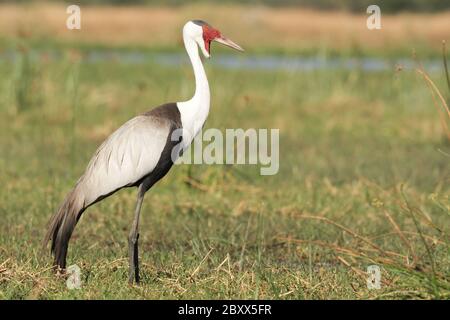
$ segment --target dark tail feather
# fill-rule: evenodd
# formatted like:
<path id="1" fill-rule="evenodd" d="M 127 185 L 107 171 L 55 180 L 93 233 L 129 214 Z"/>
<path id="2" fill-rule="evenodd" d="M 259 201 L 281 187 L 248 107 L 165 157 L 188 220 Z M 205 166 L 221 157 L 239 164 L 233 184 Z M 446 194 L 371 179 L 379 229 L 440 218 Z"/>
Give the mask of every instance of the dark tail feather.
<path id="1" fill-rule="evenodd" d="M 57 212 L 52 217 L 49 223 L 47 232 L 43 242 L 45 248 L 51 239 L 51 252 L 54 256 L 54 266 L 60 269 L 65 269 L 66 265 L 66 259 L 69 241 L 73 231 L 77 223 L 79 218 L 84 210 L 84 200 L 76 186 L 67 196 Z"/>

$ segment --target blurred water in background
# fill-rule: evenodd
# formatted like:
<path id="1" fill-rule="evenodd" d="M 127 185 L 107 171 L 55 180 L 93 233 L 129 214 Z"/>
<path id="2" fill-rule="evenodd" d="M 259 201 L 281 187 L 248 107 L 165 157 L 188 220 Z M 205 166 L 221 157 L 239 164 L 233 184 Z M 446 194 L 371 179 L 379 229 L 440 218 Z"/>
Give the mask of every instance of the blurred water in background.
<path id="1" fill-rule="evenodd" d="M 412 69 L 416 66 L 416 62 L 410 58 L 392 58 L 388 59 L 384 58 L 368 57 L 364 58 L 358 57 L 328 57 L 306 56 L 308 57 L 289 55 L 249 55 L 217 54 L 208 59 L 207 64 L 227 69 L 282 71 L 303 71 L 326 70 L 361 70 L 371 72 L 394 70 L 399 68 L 404 69 Z M 185 53 L 152 53 L 133 51 L 93 50 L 82 54 L 82 61 L 86 63 L 93 63 L 112 62 L 124 64 L 139 64 L 154 63 L 167 66 L 178 66 L 190 63 Z M 34 50 L 28 52 L 29 58 L 33 61 L 37 61 L 44 58 L 47 60 L 58 60 L 63 59 L 64 53 L 60 51 Z M 420 61 L 428 72 L 434 72 L 442 70 L 442 61 L 438 59 Z M 9 62 L 13 62 L 18 58 L 21 53 L 17 51 L 5 51 L 0 54 L 0 63 Z"/>

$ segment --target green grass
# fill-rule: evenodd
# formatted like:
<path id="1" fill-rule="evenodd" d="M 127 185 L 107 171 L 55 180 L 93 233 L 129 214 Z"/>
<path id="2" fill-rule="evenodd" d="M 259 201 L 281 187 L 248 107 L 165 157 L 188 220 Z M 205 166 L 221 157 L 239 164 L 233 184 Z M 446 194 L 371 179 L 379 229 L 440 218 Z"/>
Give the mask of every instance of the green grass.
<path id="1" fill-rule="evenodd" d="M 370 73 L 358 71 L 275 72 L 224 70 L 207 66 L 212 94 L 212 108 L 206 127 L 229 128 L 280 128 L 280 172 L 275 176 L 260 176 L 257 166 L 177 166 L 146 195 L 140 231 L 140 253 L 143 281 L 141 286 L 128 286 L 127 236 L 132 220 L 136 193 L 134 189 L 123 190 L 89 209 L 83 216 L 75 231 L 69 251 L 68 264 L 78 264 L 82 270 L 82 290 L 67 290 L 64 280 L 52 274 L 49 254 L 40 247 L 47 221 L 81 173 L 95 149 L 106 136 L 128 119 L 166 101 L 179 101 L 189 98 L 194 91 L 190 66 L 171 68 L 151 64 L 135 66 L 109 62 L 92 64 L 81 63 L 75 54 L 67 52 L 64 59 L 57 61 L 40 60 L 24 67 L 24 61 L 0 63 L 0 299 L 59 299 L 258 298 L 279 299 L 450 298 L 449 282 L 450 146 L 443 133 L 429 91 L 421 78 L 411 71 Z M 372 263 L 382 267 L 382 289 L 367 290 L 365 270 Z M 445 88 L 443 75 L 433 74 L 438 86 Z M 188 175 L 198 182 L 199 188 L 185 182 Z"/>

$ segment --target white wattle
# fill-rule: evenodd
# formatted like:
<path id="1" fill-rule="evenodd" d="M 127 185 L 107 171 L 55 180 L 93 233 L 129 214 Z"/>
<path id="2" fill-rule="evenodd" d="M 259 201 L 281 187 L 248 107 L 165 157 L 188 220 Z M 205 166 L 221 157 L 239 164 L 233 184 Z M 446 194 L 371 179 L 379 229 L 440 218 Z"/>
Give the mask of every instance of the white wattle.
<path id="1" fill-rule="evenodd" d="M 188 33 L 185 28 L 183 32 L 183 38 L 185 47 L 193 67 L 196 87 L 194 96 L 190 100 L 182 102 L 178 102 L 177 105 L 180 112 L 183 129 L 183 143 L 185 147 L 189 146 L 194 138 L 201 130 L 208 116 L 210 105 L 210 95 L 209 86 L 205 71 L 199 55 L 197 43 Z"/>

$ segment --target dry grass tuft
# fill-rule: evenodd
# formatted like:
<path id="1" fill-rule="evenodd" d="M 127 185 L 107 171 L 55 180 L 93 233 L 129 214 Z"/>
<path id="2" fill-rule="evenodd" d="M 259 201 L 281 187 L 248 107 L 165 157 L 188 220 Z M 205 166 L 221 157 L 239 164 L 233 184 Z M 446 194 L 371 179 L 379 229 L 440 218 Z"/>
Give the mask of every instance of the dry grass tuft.
<path id="1" fill-rule="evenodd" d="M 446 273 L 436 270 L 434 253 L 441 250 L 449 252 L 449 234 L 432 223 L 424 212 L 418 208 L 412 206 L 404 194 L 404 201 L 402 205 L 405 214 L 409 216 L 414 223 L 416 232 L 402 230 L 388 211 L 383 205 L 377 205 L 378 209 L 386 216 L 393 229 L 393 232 L 382 236 L 397 236 L 409 252 L 409 255 L 391 250 L 386 250 L 375 242 L 375 238 L 366 237 L 349 228 L 326 217 L 309 215 L 296 211 L 295 216 L 300 219 L 319 221 L 336 227 L 356 240 L 343 245 L 333 242 L 318 240 L 296 239 L 281 237 L 279 239 L 286 242 L 292 242 L 302 244 L 308 244 L 332 250 L 336 259 L 351 270 L 363 280 L 367 279 L 368 274 L 356 266 L 358 262 L 363 261 L 381 266 L 390 272 L 390 278 L 380 279 L 383 285 L 388 287 L 396 287 L 397 274 L 410 274 L 411 283 L 418 282 L 423 290 L 397 290 L 370 297 L 371 298 L 381 298 L 393 295 L 432 299 L 430 298 L 446 299 L 450 298 L 450 283 Z M 419 239 L 424 249 L 419 254 L 417 241 L 407 237 L 412 236 Z M 431 226 L 430 235 L 423 231 Z M 436 238 L 435 233 L 440 234 L 440 238 Z"/>
<path id="2" fill-rule="evenodd" d="M 440 90 L 436 85 L 429 75 L 424 69 L 421 63 L 418 63 L 418 67 L 416 69 L 417 73 L 421 75 L 425 81 L 432 95 L 433 102 L 439 114 L 441 124 L 444 132 L 444 133 L 450 143 L 450 130 L 449 126 L 450 118 L 450 109 L 446 100 Z M 448 69 L 446 59 L 446 45 L 445 41 L 442 42 L 443 58 L 443 62 L 448 88 L 449 86 L 449 94 L 450 92 L 450 81 L 448 73 Z"/>

